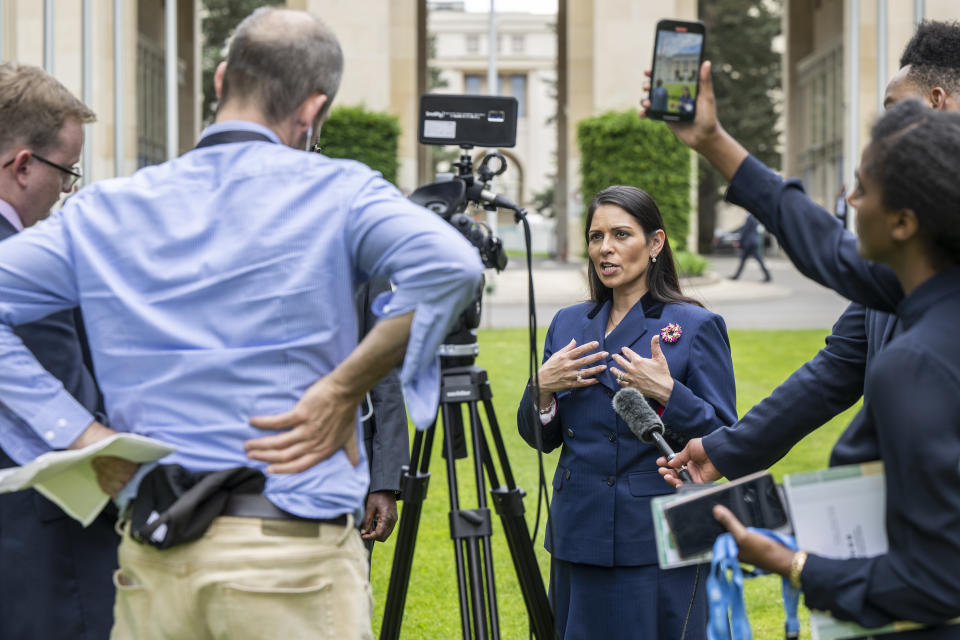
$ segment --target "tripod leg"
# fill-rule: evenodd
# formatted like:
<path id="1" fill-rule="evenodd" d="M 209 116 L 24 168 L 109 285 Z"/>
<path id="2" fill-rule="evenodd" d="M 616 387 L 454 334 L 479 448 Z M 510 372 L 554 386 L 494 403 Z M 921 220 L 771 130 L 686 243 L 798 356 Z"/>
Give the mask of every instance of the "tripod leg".
<path id="1" fill-rule="evenodd" d="M 524 514 L 523 498 L 525 492 L 514 484 L 511 470 L 490 395 L 486 395 L 483 400 L 485 412 L 496 447 L 499 460 L 507 485 L 491 488 L 496 511 L 500 516 L 534 634 L 540 640 L 553 640 L 556 632 L 553 614 L 533 547 Z M 496 482 L 492 473 L 491 483 Z M 485 455 L 490 455 L 488 450 Z"/>
<path id="2" fill-rule="evenodd" d="M 414 439 L 413 450 L 409 467 L 405 467 L 401 482 L 403 494 L 403 508 L 398 528 L 394 555 L 380 636 L 381 640 L 395 640 L 399 638 L 402 619 L 409 583 L 417 534 L 430 476 L 428 469 L 435 428 L 431 426 L 426 432 L 417 432 Z M 419 456 L 423 445 L 423 457 Z"/>
<path id="3" fill-rule="evenodd" d="M 444 440 L 443 445 L 445 453 L 449 494 L 451 526 L 451 534 L 454 544 L 461 622 L 462 638 L 480 637 L 476 615 L 473 620 L 473 635 L 470 634 L 471 626 L 470 608 L 468 602 L 467 579 L 464 563 L 464 550 L 457 528 L 457 517 L 460 513 L 455 463 L 454 440 L 452 433 L 459 420 L 461 430 L 462 422 L 457 405 L 455 418 L 449 404 L 441 404 Z"/>
<path id="4" fill-rule="evenodd" d="M 476 401 L 471 401 L 469 405 L 471 432 L 473 440 L 474 458 L 474 466 L 477 484 L 478 504 L 481 509 L 487 509 L 487 505 L 483 471 L 484 464 L 489 458 L 483 426 L 479 414 Z M 490 535 L 482 537 L 484 573 L 487 590 L 487 599 L 489 607 L 489 618 L 492 638 L 499 638 L 499 624 L 498 607 Z M 495 473 L 492 468 L 488 466 L 488 471 Z"/>

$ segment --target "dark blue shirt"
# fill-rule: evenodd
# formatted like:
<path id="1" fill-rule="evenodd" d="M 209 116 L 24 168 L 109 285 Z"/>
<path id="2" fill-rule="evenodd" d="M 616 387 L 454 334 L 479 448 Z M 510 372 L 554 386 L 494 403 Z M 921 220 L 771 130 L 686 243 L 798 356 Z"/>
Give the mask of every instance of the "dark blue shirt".
<path id="1" fill-rule="evenodd" d="M 960 413 L 960 342 L 956 334 L 960 312 L 960 267 L 953 267 L 922 284 L 901 303 L 898 312 L 904 330 L 877 356 L 867 373 L 863 420 L 874 431 L 886 478 L 886 527 L 890 551 L 880 557 L 837 560 L 809 556 L 802 575 L 806 606 L 830 611 L 834 616 L 872 628 L 898 619 L 934 623 L 960 616 Z"/>

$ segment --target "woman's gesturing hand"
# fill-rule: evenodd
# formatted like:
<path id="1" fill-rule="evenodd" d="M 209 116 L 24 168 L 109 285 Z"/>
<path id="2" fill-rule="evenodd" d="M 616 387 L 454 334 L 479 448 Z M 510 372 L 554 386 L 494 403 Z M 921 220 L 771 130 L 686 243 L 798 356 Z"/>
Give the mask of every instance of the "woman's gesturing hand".
<path id="1" fill-rule="evenodd" d="M 599 347 L 599 343 L 595 340 L 578 347 L 574 338 L 567 345 L 553 354 L 543 365 L 538 372 L 541 400 L 541 406 L 547 406 L 554 393 L 569 389 L 589 386 L 599 382 L 594 376 L 600 373 L 606 369 L 606 365 L 589 366 L 606 358 L 609 354 L 604 351 L 589 353 Z"/>
<path id="2" fill-rule="evenodd" d="M 613 358 L 621 368 L 612 367 L 611 372 L 622 387 L 632 387 L 640 391 L 643 395 L 654 399 L 665 407 L 672 392 L 674 382 L 666 359 L 662 352 L 659 342 L 660 336 L 656 334 L 651 341 L 651 358 L 644 358 L 633 351 L 628 347 L 622 347 L 623 355 L 614 354 Z"/>

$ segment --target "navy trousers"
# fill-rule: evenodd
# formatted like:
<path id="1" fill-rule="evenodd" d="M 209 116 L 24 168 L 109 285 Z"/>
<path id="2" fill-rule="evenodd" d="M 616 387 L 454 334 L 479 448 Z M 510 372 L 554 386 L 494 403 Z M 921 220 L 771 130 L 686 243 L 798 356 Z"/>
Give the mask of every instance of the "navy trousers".
<path id="1" fill-rule="evenodd" d="M 116 512 L 111 505 L 86 529 L 34 489 L 0 495 L 0 639 L 40 639 L 101 640 L 108 638 L 113 621 L 114 589 L 112 575 L 117 566 L 117 552 L 119 538 L 114 529 Z M 14 462 L 0 449 L 0 468 L 15 466 Z"/>

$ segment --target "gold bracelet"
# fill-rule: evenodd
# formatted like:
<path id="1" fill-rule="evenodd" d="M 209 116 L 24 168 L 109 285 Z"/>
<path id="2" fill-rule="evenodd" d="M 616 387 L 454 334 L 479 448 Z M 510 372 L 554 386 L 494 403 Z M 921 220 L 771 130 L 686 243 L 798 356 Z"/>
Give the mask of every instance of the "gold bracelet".
<path id="1" fill-rule="evenodd" d="M 551 398 L 551 400 L 545 408 L 541 408 L 539 412 L 540 415 L 543 416 L 549 415 L 553 410 L 555 405 L 555 398 Z"/>
<path id="2" fill-rule="evenodd" d="M 795 588 L 801 588 L 801 576 L 808 554 L 804 551 L 796 551 L 793 556 L 790 567 L 789 580 L 790 584 Z"/>

